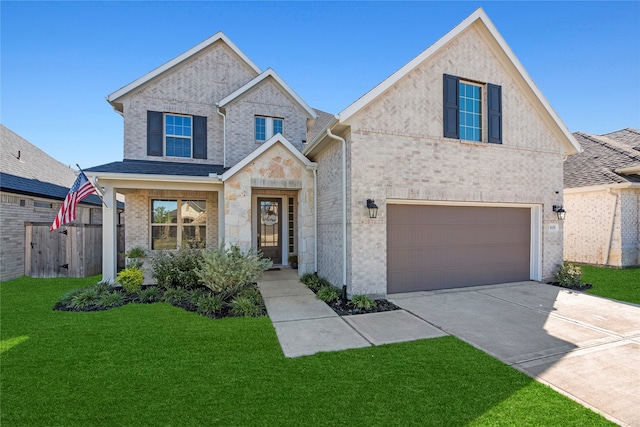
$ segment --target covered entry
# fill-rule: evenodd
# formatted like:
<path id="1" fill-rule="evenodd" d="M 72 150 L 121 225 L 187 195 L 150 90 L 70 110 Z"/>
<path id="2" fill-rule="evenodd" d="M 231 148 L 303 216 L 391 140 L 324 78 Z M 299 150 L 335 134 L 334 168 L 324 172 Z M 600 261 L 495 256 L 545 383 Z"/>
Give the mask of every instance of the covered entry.
<path id="1" fill-rule="evenodd" d="M 531 224 L 531 208 L 388 204 L 387 209 L 387 293 L 454 288 L 526 280 L 530 280 Z"/>

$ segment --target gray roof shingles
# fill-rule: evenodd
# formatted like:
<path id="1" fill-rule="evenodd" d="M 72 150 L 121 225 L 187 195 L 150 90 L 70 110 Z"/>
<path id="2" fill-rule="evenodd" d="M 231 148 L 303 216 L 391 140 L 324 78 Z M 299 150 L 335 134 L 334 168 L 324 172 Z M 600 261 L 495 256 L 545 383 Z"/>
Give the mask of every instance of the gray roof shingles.
<path id="1" fill-rule="evenodd" d="M 126 159 L 121 162 L 114 162 L 85 169 L 86 173 L 95 172 L 134 174 L 168 175 L 185 176 L 208 176 L 211 174 L 222 174 L 225 169 L 222 165 L 186 163 L 179 162 L 135 160 Z"/>
<path id="2" fill-rule="evenodd" d="M 621 130 L 602 135 L 593 135 L 582 132 L 575 132 L 574 135 L 584 151 L 568 157 L 564 164 L 564 188 L 571 188 L 632 182 L 640 182 L 640 175 L 627 175 L 615 172 L 616 169 L 625 168 L 635 166 L 640 166 L 640 131 L 630 128 Z"/>
<path id="3" fill-rule="evenodd" d="M 0 189 L 5 192 L 47 198 L 57 200 L 64 200 L 68 192 L 70 187 L 61 186 L 59 185 L 41 181 L 36 179 L 21 177 L 6 173 L 0 172 Z M 101 201 L 99 197 L 95 195 L 90 195 L 82 200 L 82 203 L 97 205 L 101 205 Z"/>

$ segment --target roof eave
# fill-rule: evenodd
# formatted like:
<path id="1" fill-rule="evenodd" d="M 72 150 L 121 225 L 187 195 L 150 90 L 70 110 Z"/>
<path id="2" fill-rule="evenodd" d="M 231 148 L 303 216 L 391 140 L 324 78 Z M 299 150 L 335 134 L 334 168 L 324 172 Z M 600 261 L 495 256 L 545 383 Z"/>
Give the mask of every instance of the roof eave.
<path id="1" fill-rule="evenodd" d="M 209 176 L 198 176 L 178 175 L 156 174 L 124 173 L 110 172 L 85 171 L 85 175 L 89 177 L 94 177 L 100 180 L 123 181 L 151 181 L 168 182 L 191 183 L 221 183 L 220 175 L 216 174 L 209 174 Z"/>
<path id="2" fill-rule="evenodd" d="M 327 137 L 326 133 L 327 129 L 333 129 L 340 121 L 337 115 L 334 115 L 330 121 L 319 131 L 313 139 L 307 143 L 306 147 L 303 149 L 302 153 L 306 156 L 310 156 L 319 149 L 322 145 L 323 140 Z"/>

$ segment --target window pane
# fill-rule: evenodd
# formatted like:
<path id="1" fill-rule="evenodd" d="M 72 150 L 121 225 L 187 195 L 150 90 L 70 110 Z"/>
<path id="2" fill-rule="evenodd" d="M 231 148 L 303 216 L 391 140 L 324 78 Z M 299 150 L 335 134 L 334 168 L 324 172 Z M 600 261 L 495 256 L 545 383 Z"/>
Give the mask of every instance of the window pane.
<path id="1" fill-rule="evenodd" d="M 166 134 L 171 134 L 172 136 L 175 132 L 175 127 L 173 125 L 169 125 L 169 123 L 166 127 Z"/>
<path id="2" fill-rule="evenodd" d="M 174 123 L 174 116 L 170 115 L 166 115 L 165 117 L 167 126 L 168 125 L 173 125 Z"/>
<path id="3" fill-rule="evenodd" d="M 156 226 L 157 225 L 152 226 L 152 235 L 151 250 L 158 250 L 177 249 L 177 226 L 166 224 L 168 225 Z"/>
<path id="4" fill-rule="evenodd" d="M 255 139 L 259 141 L 263 141 L 266 140 L 266 119 L 262 117 L 256 117 L 255 120 Z"/>
<path id="5" fill-rule="evenodd" d="M 158 224 L 177 223 L 177 200 L 152 200 L 152 223 Z"/>
<path id="6" fill-rule="evenodd" d="M 191 157 L 191 140 L 187 138 L 167 137 L 166 140 L 166 155 L 174 157 Z"/>
<path id="7" fill-rule="evenodd" d="M 175 116 L 174 121 L 175 125 L 178 126 L 182 126 L 183 122 L 183 117 L 181 116 Z"/>
<path id="8" fill-rule="evenodd" d="M 181 218 L 183 224 L 202 224 L 206 223 L 206 201 L 202 200 L 183 200 L 181 207 Z"/>
<path id="9" fill-rule="evenodd" d="M 180 245 L 190 247 L 198 247 L 203 246 L 206 241 L 206 226 L 202 225 L 194 226 L 191 225 L 187 226 L 182 226 L 182 241 Z"/>
<path id="10" fill-rule="evenodd" d="M 273 131 L 274 135 L 278 133 L 282 134 L 283 130 L 283 120 L 279 119 L 274 119 L 273 122 Z"/>

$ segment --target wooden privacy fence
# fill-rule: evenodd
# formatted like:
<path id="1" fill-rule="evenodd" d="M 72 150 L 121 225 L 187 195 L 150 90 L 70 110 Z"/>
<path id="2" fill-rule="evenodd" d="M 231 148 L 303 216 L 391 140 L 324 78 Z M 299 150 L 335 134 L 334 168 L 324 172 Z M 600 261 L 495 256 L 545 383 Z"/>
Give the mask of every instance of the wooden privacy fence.
<path id="1" fill-rule="evenodd" d="M 71 224 L 49 232 L 50 223 L 25 222 L 25 275 L 39 278 L 62 277 L 85 277 L 102 273 L 102 224 Z M 119 248 L 124 247 L 124 226 L 118 226 L 118 253 L 122 252 Z"/>

